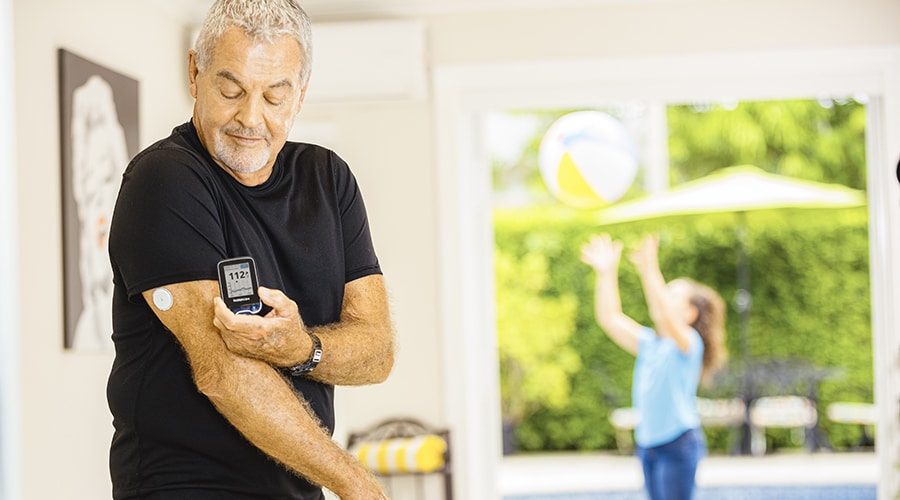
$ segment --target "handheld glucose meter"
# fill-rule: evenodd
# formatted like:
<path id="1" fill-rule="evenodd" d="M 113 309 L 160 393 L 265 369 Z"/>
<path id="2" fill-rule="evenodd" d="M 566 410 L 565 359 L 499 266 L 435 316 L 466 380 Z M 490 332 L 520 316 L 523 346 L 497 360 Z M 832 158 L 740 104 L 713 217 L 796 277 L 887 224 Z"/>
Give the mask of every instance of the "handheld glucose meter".
<path id="1" fill-rule="evenodd" d="M 254 260 L 249 256 L 223 260 L 218 263 L 218 277 L 221 297 L 228 308 L 236 314 L 257 314 L 262 308 L 262 304 L 258 294 L 259 281 Z"/>

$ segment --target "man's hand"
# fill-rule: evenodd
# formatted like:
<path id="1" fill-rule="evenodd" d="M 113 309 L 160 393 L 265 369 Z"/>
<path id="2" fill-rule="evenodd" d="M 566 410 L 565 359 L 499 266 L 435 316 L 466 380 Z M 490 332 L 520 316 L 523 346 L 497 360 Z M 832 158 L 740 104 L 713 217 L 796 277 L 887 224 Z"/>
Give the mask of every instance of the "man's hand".
<path id="1" fill-rule="evenodd" d="M 240 356 L 262 361 L 274 367 L 294 366 L 310 358 L 313 343 L 307 332 L 312 330 L 320 339 L 324 355 L 315 370 L 306 375 L 314 380 L 333 385 L 363 385 L 383 382 L 389 374 L 394 360 L 393 327 L 389 311 L 386 292 L 381 274 L 374 274 L 346 283 L 340 321 L 311 328 L 306 326 L 295 303 L 281 291 L 259 287 L 260 299 L 273 309 L 266 316 L 234 315 L 219 297 L 214 298 L 214 318 L 212 324 L 218 331 L 229 351 Z"/>
<path id="2" fill-rule="evenodd" d="M 279 290 L 260 287 L 258 291 L 261 301 L 273 309 L 264 316 L 234 314 L 218 296 L 214 300 L 214 316 L 213 324 L 218 330 L 228 349 L 233 353 L 260 360 L 275 366 L 292 366 L 308 358 L 312 343 L 296 303 Z"/>
<path id="3" fill-rule="evenodd" d="M 348 483 L 346 487 L 346 491 L 333 491 L 338 495 L 341 500 L 389 500 L 388 496 L 385 492 L 382 486 L 374 476 L 366 470 L 363 473 L 351 479 L 348 478 Z"/>

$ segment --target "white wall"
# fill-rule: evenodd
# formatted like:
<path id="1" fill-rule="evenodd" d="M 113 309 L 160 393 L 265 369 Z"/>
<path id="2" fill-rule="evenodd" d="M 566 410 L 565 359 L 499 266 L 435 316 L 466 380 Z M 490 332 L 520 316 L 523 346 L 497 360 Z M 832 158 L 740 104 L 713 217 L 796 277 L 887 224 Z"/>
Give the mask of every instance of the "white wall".
<path id="1" fill-rule="evenodd" d="M 398 351 L 394 370 L 387 382 L 378 386 L 358 388 L 337 388 L 338 420 L 335 439 L 345 443 L 347 432 L 367 428 L 383 419 L 395 416 L 413 416 L 435 425 L 444 423 L 440 380 L 441 364 L 437 330 L 437 267 L 436 256 L 437 232 L 434 203 L 436 196 L 432 152 L 430 103 L 423 101 L 387 104 L 359 103 L 346 105 L 309 103 L 301 112 L 297 127 L 301 129 L 306 122 L 321 122 L 331 124 L 335 140 L 330 144 L 351 166 L 360 183 L 369 214 L 374 243 L 385 275 L 397 329 Z"/>
<path id="2" fill-rule="evenodd" d="M 512 15 L 500 12 L 472 15 L 458 14 L 429 18 L 432 61 L 438 65 L 474 64 L 487 62 L 560 59 L 615 58 L 652 55 L 656 56 L 752 50 L 770 50 L 877 45 L 897 43 L 896 25 L 900 14 L 900 6 L 895 0 L 792 0 L 788 1 L 768 0 L 638 0 L 630 2 L 612 1 L 598 7 L 561 7 L 550 10 L 531 9 Z"/>
<path id="3" fill-rule="evenodd" d="M 184 82 L 184 32 L 177 22 L 145 2 L 110 0 L 14 0 L 17 168 L 18 220 L 17 252 L 24 272 L 19 281 L 20 359 L 21 484 L 25 499 L 65 498 L 86 499 L 109 498 L 109 483 L 106 462 L 111 426 L 105 399 L 105 387 L 111 356 L 66 353 L 62 348 L 62 273 L 56 51 L 61 46 L 141 81 L 141 145 L 147 145 L 190 116 L 190 102 Z M 449 327 L 455 298 L 444 296 L 440 264 L 451 256 L 441 254 L 440 181 L 454 172 L 437 173 L 439 128 L 432 101 L 337 104 L 309 103 L 301 114 L 300 124 L 324 125 L 329 139 L 358 175 L 370 213 L 373 234 L 394 305 L 400 348 L 394 375 L 382 386 L 338 390 L 338 437 L 392 415 L 416 416 L 437 425 L 452 424 L 456 433 L 467 429 L 459 416 L 464 409 L 449 407 L 448 390 L 476 357 L 445 357 L 445 339 L 464 333 Z M 427 17 L 431 69 L 517 61 L 605 59 L 710 53 L 738 54 L 747 50 L 806 49 L 900 45 L 900 2 L 893 0 L 683 0 L 594 7 L 573 7 L 505 13 L 456 14 Z M 491 404 L 490 379 L 469 404 Z M 490 498 L 488 492 L 460 498 Z M 471 457 L 457 455 L 459 465 Z"/>
<path id="4" fill-rule="evenodd" d="M 186 91 L 182 26 L 142 3 L 111 0 L 15 0 L 14 5 L 17 164 L 18 210 L 19 215 L 18 250 L 20 261 L 20 305 L 20 385 L 21 463 L 23 499 L 73 498 L 98 499 L 110 497 L 107 454 L 112 427 L 105 399 L 106 378 L 112 358 L 111 354 L 75 354 L 63 351 L 62 262 L 57 48 L 64 48 L 140 81 L 141 145 L 147 144 L 190 116 L 189 95 Z"/>

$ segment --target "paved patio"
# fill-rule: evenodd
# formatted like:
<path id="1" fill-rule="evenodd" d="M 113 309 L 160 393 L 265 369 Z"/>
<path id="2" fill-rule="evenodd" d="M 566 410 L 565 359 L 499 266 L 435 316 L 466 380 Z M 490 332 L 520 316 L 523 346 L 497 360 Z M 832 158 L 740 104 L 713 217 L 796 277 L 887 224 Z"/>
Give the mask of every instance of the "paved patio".
<path id="1" fill-rule="evenodd" d="M 702 487 L 742 485 L 873 485 L 877 483 L 879 464 L 873 452 L 838 452 L 828 453 L 781 452 L 759 457 L 711 456 L 702 461 L 696 482 Z M 607 454 L 557 453 L 505 457 L 501 465 L 499 483 L 502 496 L 513 495 L 599 491 L 636 490 L 642 488 L 642 477 L 639 463 L 635 457 Z"/>

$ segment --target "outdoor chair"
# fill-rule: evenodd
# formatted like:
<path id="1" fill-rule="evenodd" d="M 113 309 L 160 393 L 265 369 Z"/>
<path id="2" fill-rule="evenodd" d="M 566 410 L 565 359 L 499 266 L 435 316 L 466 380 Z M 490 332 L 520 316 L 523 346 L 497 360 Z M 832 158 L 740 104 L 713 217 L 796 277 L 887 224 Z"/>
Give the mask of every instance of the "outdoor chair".
<path id="1" fill-rule="evenodd" d="M 738 428 L 745 422 L 746 409 L 742 400 L 738 398 L 724 399 L 714 399 L 697 397 L 697 406 L 703 428 L 720 427 Z M 608 418 L 615 431 L 617 448 L 620 454 L 631 454 L 634 449 L 633 431 L 638 423 L 640 418 L 638 413 L 633 407 L 615 408 L 611 411 Z"/>
<path id="2" fill-rule="evenodd" d="M 877 421 L 877 409 L 875 405 L 870 403 L 835 402 L 829 405 L 827 409 L 827 416 L 833 422 L 842 424 L 859 425 L 861 429 L 861 436 L 856 448 L 871 448 L 874 444 L 874 439 L 870 430 L 874 427 Z"/>
<path id="3" fill-rule="evenodd" d="M 450 448 L 450 432 L 446 429 L 433 429 L 417 420 L 409 418 L 398 418 L 384 421 L 365 431 L 350 433 L 348 440 L 348 450 L 354 456 L 368 469 L 381 479 L 393 499 L 394 479 L 400 480 L 405 477 L 415 483 L 416 500 L 425 500 L 425 475 L 437 474 L 443 477 L 443 500 L 453 500 L 452 483 L 452 468 Z"/>
<path id="4" fill-rule="evenodd" d="M 809 446 L 808 440 L 812 430 L 816 427 L 818 417 L 816 405 L 811 399 L 800 396 L 769 396 L 757 398 L 751 405 L 749 413 L 751 437 L 751 454 L 756 455 L 765 454 L 767 447 L 765 433 L 766 428 L 803 429 L 803 441 Z"/>
<path id="5" fill-rule="evenodd" d="M 628 407 L 613 409 L 609 414 L 608 418 L 615 431 L 616 442 L 619 453 L 625 455 L 631 454 L 634 449 L 633 431 L 639 421 L 639 415 L 636 409 Z"/>

